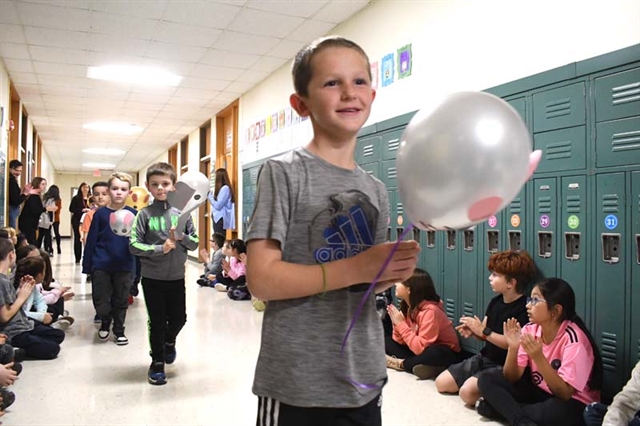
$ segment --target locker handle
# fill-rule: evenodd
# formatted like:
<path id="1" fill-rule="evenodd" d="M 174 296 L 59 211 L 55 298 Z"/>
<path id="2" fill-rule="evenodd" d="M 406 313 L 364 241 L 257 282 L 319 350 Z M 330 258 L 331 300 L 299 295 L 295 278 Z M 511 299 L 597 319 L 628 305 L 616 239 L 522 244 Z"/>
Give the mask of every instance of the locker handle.
<path id="1" fill-rule="evenodd" d="M 499 251 L 499 231 L 497 230 L 487 230 L 487 251 L 490 253 L 495 253 Z"/>
<path id="2" fill-rule="evenodd" d="M 639 264 L 640 266 L 640 234 L 636 234 L 635 236 L 636 244 L 637 264 Z"/>
<path id="3" fill-rule="evenodd" d="M 580 259 L 580 248 L 581 233 L 565 232 L 565 258 L 571 261 L 575 261 Z"/>
<path id="4" fill-rule="evenodd" d="M 474 247 L 474 235 L 475 233 L 473 229 L 471 230 L 465 230 L 464 233 L 464 248 L 463 246 L 464 251 L 473 251 Z"/>
<path id="5" fill-rule="evenodd" d="M 435 235 L 436 237 L 435 231 L 427 231 L 427 245 L 426 243 L 427 248 L 435 248 L 436 244 L 436 240 Z"/>
<path id="6" fill-rule="evenodd" d="M 538 231 L 538 256 L 542 258 L 550 258 L 552 255 L 552 248 L 553 232 L 542 232 Z"/>
<path id="7" fill-rule="evenodd" d="M 413 240 L 419 243 L 420 241 L 421 234 L 419 233 L 421 232 L 420 229 L 414 227 L 413 232 Z"/>
<path id="8" fill-rule="evenodd" d="M 454 230 L 447 230 L 447 247 L 446 245 L 447 250 L 455 250 L 456 248 L 456 231 Z"/>
<path id="9" fill-rule="evenodd" d="M 389 242 L 391 241 L 391 229 L 389 226 L 387 229 L 386 237 L 386 241 Z"/>
<path id="10" fill-rule="evenodd" d="M 522 241 L 521 240 L 521 231 L 509 231 L 508 235 L 509 239 L 509 246 L 510 250 L 521 250 Z"/>
<path id="11" fill-rule="evenodd" d="M 404 231 L 404 228 L 400 227 L 396 228 L 396 241 L 398 241 L 402 235 Z"/>
<path id="12" fill-rule="evenodd" d="M 602 259 L 605 263 L 612 264 L 618 263 L 620 259 L 620 242 L 621 234 L 610 234 L 605 233 L 601 234 L 602 240 Z"/>

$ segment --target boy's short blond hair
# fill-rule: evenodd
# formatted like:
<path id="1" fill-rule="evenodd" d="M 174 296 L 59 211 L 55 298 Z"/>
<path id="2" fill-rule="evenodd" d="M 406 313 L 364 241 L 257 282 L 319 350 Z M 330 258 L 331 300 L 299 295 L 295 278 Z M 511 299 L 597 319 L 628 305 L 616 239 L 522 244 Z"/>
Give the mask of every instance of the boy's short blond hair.
<path id="1" fill-rule="evenodd" d="M 110 189 L 113 179 L 118 179 L 129 184 L 129 190 L 133 186 L 132 181 L 133 181 L 132 177 L 128 174 L 123 172 L 115 172 L 110 175 L 108 182 L 108 186 Z"/>
<path id="2" fill-rule="evenodd" d="M 308 96 L 308 85 L 312 78 L 313 70 L 311 64 L 313 56 L 324 49 L 332 47 L 338 47 L 349 48 L 355 50 L 363 56 L 367 63 L 367 67 L 369 78 L 372 78 L 369 58 L 363 49 L 359 45 L 352 41 L 339 36 L 329 36 L 321 38 L 315 40 L 297 53 L 292 66 L 292 74 L 294 86 L 296 93 L 301 96 Z"/>

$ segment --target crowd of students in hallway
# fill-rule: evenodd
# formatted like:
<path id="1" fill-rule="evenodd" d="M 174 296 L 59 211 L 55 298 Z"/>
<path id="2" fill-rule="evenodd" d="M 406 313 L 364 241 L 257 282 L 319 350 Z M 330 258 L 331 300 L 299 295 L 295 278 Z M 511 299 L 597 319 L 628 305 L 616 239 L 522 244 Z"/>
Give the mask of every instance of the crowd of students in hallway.
<path id="1" fill-rule="evenodd" d="M 518 425 L 637 425 L 640 406 L 640 365 L 635 367 L 632 378 L 608 408 L 600 403 L 603 374 L 602 358 L 591 334 L 575 310 L 575 295 L 570 284 L 556 277 L 538 281 L 525 296 L 536 271 L 530 256 L 524 250 L 495 253 L 488 262 L 489 282 L 496 295 L 488 304 L 484 318 L 463 316 L 455 327 L 446 313 L 429 272 L 415 268 L 420 248 L 415 241 L 384 242 L 389 215 L 386 187 L 353 163 L 356 135 L 367 119 L 376 92 L 371 87 L 371 68 L 365 52 L 356 44 L 340 37 L 327 37 L 300 50 L 292 67 L 296 93 L 291 96 L 292 107 L 302 116 L 310 116 L 315 134 L 308 146 L 266 162 L 259 175 L 256 205 L 244 241 L 235 239 L 226 244 L 220 232 L 212 234 L 213 253 L 199 252 L 206 269 L 197 284 L 226 291 L 231 299 L 248 300 L 253 294 L 267 301 L 253 391 L 258 397 L 258 424 L 340 424 L 381 425 L 381 390 L 387 379 L 381 351 L 386 352 L 386 368 L 433 380 L 439 393 L 455 394 L 485 417 Z M 155 202 L 137 212 L 129 238 L 111 232 L 109 222 L 112 212 L 124 209 L 124 196 L 131 188 L 131 177 L 115 172 L 106 183 L 110 201 L 94 213 L 84 253 L 83 272 L 93 275 L 93 299 L 100 323 L 98 338 L 106 341 L 113 330 L 116 345 L 127 345 L 125 332 L 126 300 L 136 276 L 140 276 L 149 318 L 151 357 L 147 380 L 153 385 L 167 384 L 164 367 L 177 361 L 176 337 L 186 322 L 185 295 L 185 264 L 188 252 L 199 245 L 193 222 L 187 221 L 183 238 L 176 238 L 174 225 L 180 212 L 167 203 L 167 193 L 175 188 L 176 172 L 168 163 L 155 163 L 147 169 L 146 182 Z M 33 321 L 22 308 L 46 268 L 35 266 L 22 270 L 12 243 L 0 237 L 0 330 L 11 344 L 31 341 L 33 334 L 52 351 L 32 352 L 50 356 L 65 337 L 62 330 Z M 376 288 L 381 295 L 394 287 L 399 309 L 386 293 L 376 317 L 373 298 L 366 288 L 377 279 Z M 480 353 L 469 356 L 462 351 L 458 335 L 485 342 Z M 12 360 L 1 373 L 11 376 L 0 385 L 11 385 L 22 354 L 11 348 Z M 217 183 L 213 198 L 227 196 L 226 208 L 233 204 L 231 187 L 225 191 Z M 346 254 L 340 236 L 360 239 Z M 223 213 L 216 215 L 214 230 L 226 229 Z M 10 329 L 18 323 L 29 329 L 17 334 Z M 352 316 L 359 320 L 358 327 L 347 327 Z M 338 341 L 347 328 L 351 340 Z M 15 266 L 14 283 L 8 276 Z M 370 309 L 359 309 L 368 300 Z M 134 257 L 140 257 L 139 273 Z"/>

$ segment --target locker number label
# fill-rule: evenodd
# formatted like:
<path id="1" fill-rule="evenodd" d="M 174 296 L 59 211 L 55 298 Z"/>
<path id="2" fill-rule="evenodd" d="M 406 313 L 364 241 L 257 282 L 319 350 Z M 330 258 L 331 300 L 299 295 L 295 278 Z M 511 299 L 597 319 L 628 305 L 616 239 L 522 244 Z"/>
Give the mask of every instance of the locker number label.
<path id="1" fill-rule="evenodd" d="M 580 222 L 579 217 L 575 215 L 570 215 L 567 220 L 567 224 L 570 229 L 575 229 L 579 227 Z"/>
<path id="2" fill-rule="evenodd" d="M 550 217 L 547 215 L 541 215 L 539 219 L 539 223 L 542 228 L 548 228 L 550 225 Z"/>
<path id="3" fill-rule="evenodd" d="M 515 214 L 511 216 L 511 220 L 510 221 L 512 226 L 517 228 L 518 227 L 520 226 L 521 220 L 520 216 L 516 214 Z"/>
<path id="4" fill-rule="evenodd" d="M 401 216 L 398 216 L 397 221 L 398 226 L 402 226 L 403 224 L 403 216 L 399 215 Z"/>
<path id="5" fill-rule="evenodd" d="M 618 227 L 618 219 L 616 215 L 607 215 L 604 220 L 604 224 L 607 229 L 612 230 Z"/>
<path id="6" fill-rule="evenodd" d="M 488 219 L 488 225 L 492 228 L 496 227 L 498 221 L 496 215 L 492 216 Z"/>

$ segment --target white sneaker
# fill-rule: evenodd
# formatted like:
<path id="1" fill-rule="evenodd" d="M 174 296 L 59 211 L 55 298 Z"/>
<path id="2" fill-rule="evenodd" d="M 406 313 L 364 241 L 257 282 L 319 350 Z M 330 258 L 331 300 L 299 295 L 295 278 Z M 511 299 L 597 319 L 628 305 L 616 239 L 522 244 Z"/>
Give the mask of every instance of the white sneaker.
<path id="1" fill-rule="evenodd" d="M 102 330 L 102 329 L 98 331 L 98 335 L 99 339 L 104 340 L 102 341 L 107 340 L 110 334 L 110 331 L 108 330 Z"/>
<path id="2" fill-rule="evenodd" d="M 71 323 L 71 322 L 65 318 L 61 318 L 50 325 L 52 328 L 57 329 L 64 331 L 70 327 Z"/>
<path id="3" fill-rule="evenodd" d="M 117 335 L 113 337 L 115 337 L 115 343 L 118 345 L 127 345 L 129 342 L 127 337 L 123 334 L 118 336 Z"/>
<path id="4" fill-rule="evenodd" d="M 227 290 L 227 286 L 223 284 L 219 283 L 216 283 L 214 287 L 217 290 L 221 292 L 226 292 Z"/>

